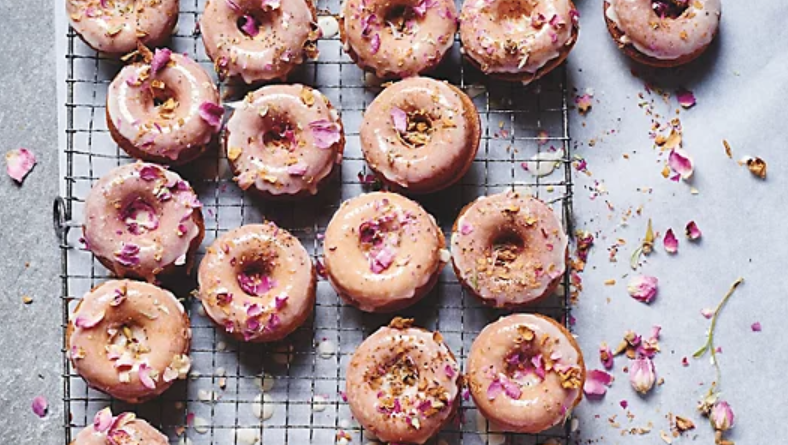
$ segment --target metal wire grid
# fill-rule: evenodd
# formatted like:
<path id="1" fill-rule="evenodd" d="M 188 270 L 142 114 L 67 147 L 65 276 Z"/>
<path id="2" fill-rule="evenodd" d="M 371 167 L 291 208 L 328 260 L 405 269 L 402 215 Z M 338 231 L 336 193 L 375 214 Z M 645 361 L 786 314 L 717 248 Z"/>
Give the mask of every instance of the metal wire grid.
<path id="1" fill-rule="evenodd" d="M 353 419 L 342 396 L 345 369 L 354 349 L 365 337 L 390 320 L 390 316 L 364 314 L 340 301 L 326 280 L 319 280 L 316 310 L 305 325 L 281 343 L 272 345 L 240 344 L 228 338 L 203 315 L 198 301 L 188 295 L 197 284 L 191 278 L 173 290 L 182 298 L 192 319 L 193 339 L 191 353 L 194 371 L 188 380 L 179 382 L 157 400 L 138 406 L 128 405 L 87 387 L 64 355 L 65 443 L 69 443 L 79 430 L 91 423 L 94 412 L 111 405 L 113 412 L 134 411 L 160 429 L 175 443 L 212 444 L 242 444 L 251 433 L 266 444 L 337 444 L 340 430 L 350 435 L 353 443 L 366 443 L 370 438 Z M 565 68 L 528 87 L 490 80 L 462 61 L 458 43 L 436 76 L 450 81 L 468 92 L 479 110 L 483 133 L 480 151 L 470 171 L 460 183 L 445 191 L 417 199 L 435 217 L 447 235 L 460 208 L 477 197 L 509 189 L 528 190 L 552 205 L 570 232 L 572 184 Z M 217 236 L 242 224 L 271 219 L 295 234 L 318 262 L 321 256 L 320 236 L 340 202 L 370 189 L 358 176 L 367 172 L 359 146 L 358 133 L 364 109 L 381 89 L 342 52 L 341 43 L 335 38 L 319 40 L 320 59 L 305 65 L 292 79 L 323 91 L 342 114 L 347 141 L 344 163 L 318 197 L 295 204 L 262 202 L 245 195 L 233 184 L 224 153 L 212 152 L 179 171 L 193 185 L 205 207 L 206 237 L 198 257 Z M 133 161 L 110 139 L 104 116 L 106 89 L 121 65 L 91 50 L 69 29 L 67 61 L 67 131 L 65 196 L 56 206 L 56 221 L 62 228 L 62 295 L 64 343 L 69 314 L 86 291 L 111 276 L 79 242 L 80 229 L 68 230 L 81 222 L 84 199 L 94 181 L 114 166 Z M 463 364 L 477 332 L 503 313 L 485 307 L 463 290 L 450 267 L 445 268 L 435 290 L 420 303 L 400 314 L 416 318 L 417 325 L 440 331 Z M 458 418 L 438 436 L 448 444 L 499 443 L 501 436 L 490 431 L 470 400 L 463 400 Z M 170 47 L 189 54 L 211 71 L 212 65 L 204 52 L 196 25 L 205 0 L 182 0 L 179 27 Z M 553 174 L 536 178 L 519 164 L 552 147 L 564 151 Z M 569 273 L 557 294 L 533 309 L 569 324 Z M 537 435 L 506 435 L 507 444 L 568 444 L 568 426 Z M 262 421 L 253 412 L 263 379 L 268 394 L 263 411 L 273 410 L 270 418 Z M 315 347 L 324 340 L 338 346 L 335 354 L 321 355 Z M 319 10 L 337 12 L 338 0 L 319 0 Z M 326 399 L 316 405 L 315 396 Z"/>

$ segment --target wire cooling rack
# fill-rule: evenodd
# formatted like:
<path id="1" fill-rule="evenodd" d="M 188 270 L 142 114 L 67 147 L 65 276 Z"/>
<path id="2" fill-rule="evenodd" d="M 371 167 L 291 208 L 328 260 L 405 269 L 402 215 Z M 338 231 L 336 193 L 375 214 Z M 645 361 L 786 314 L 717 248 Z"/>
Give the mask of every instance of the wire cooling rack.
<path id="1" fill-rule="evenodd" d="M 259 345 L 237 343 L 216 330 L 189 292 L 197 287 L 192 278 L 174 290 L 190 312 L 193 334 L 191 353 L 194 367 L 189 379 L 178 382 L 158 399 L 140 406 L 128 405 L 86 387 L 63 353 L 66 445 L 105 405 L 117 412 L 132 410 L 168 435 L 174 444 L 244 444 L 255 438 L 266 444 L 324 444 L 341 443 L 365 444 L 374 439 L 354 421 L 342 396 L 345 369 L 354 349 L 365 337 L 390 320 L 390 316 L 364 314 L 342 303 L 325 279 L 318 280 L 316 310 L 303 327 L 279 344 Z M 457 42 L 435 77 L 448 80 L 468 92 L 479 110 L 483 132 L 480 150 L 470 171 L 455 187 L 417 199 L 437 220 L 447 236 L 460 209 L 477 197 L 510 189 L 529 191 L 552 205 L 570 233 L 572 191 L 566 77 L 564 67 L 528 87 L 488 79 L 462 60 Z M 360 151 L 358 133 L 364 110 L 381 88 L 350 61 L 337 37 L 319 40 L 320 60 L 305 64 L 291 79 L 315 87 L 325 94 L 342 114 L 347 140 L 344 162 L 318 197 L 294 204 L 264 202 L 251 198 L 235 186 L 224 155 L 213 151 L 179 171 L 193 185 L 204 205 L 206 237 L 197 259 L 217 236 L 240 225 L 271 219 L 297 236 L 317 262 L 322 256 L 320 236 L 340 202 L 371 190 L 358 176 L 368 173 Z M 106 89 L 122 64 L 91 51 L 69 28 L 66 73 L 67 92 L 64 197 L 55 202 L 55 223 L 62 236 L 62 297 L 64 344 L 67 318 L 82 295 L 111 276 L 79 242 L 84 200 L 95 180 L 115 166 L 133 161 L 110 138 L 104 117 Z M 445 268 L 434 291 L 422 302 L 398 315 L 414 317 L 418 326 L 439 331 L 463 364 L 477 332 L 503 313 L 484 306 L 462 289 L 450 267 Z M 498 435 L 478 414 L 471 400 L 463 400 L 459 414 L 434 443 L 445 444 L 518 444 L 568 444 L 568 425 L 537 435 Z M 178 28 L 170 47 L 189 54 L 212 73 L 196 25 L 205 0 L 182 0 Z M 556 294 L 532 309 L 567 323 L 569 316 L 569 273 Z M 556 160 L 544 160 L 558 167 L 549 175 L 535 176 L 520 165 L 551 150 L 560 150 Z M 339 0 L 320 0 L 318 7 L 324 14 L 339 12 Z"/>

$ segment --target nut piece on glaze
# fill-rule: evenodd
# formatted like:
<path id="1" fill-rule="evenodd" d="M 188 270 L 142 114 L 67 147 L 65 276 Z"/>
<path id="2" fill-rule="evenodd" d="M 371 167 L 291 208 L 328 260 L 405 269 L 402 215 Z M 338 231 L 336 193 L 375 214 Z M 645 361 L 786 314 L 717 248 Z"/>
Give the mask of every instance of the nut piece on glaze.
<path id="1" fill-rule="evenodd" d="M 377 192 L 361 195 L 344 202 L 329 223 L 325 233 L 323 249 L 328 280 L 343 300 L 365 312 L 392 312 L 409 306 L 420 300 L 431 290 L 444 266 L 449 260 L 450 254 L 445 248 L 444 236 L 433 218 L 417 203 L 395 193 Z"/>
<path id="2" fill-rule="evenodd" d="M 344 4 L 340 17 L 340 37 L 346 52 L 361 68 L 374 73 L 380 78 L 404 78 L 430 72 L 437 67 L 452 46 L 457 28 L 457 11 L 453 0 L 347 0 Z"/>
<path id="3" fill-rule="evenodd" d="M 352 414 L 364 428 L 370 431 L 380 440 L 386 443 L 423 444 L 440 431 L 452 418 L 460 403 L 459 393 L 461 381 L 459 365 L 439 333 L 412 327 L 413 320 L 396 317 L 389 326 L 381 328 L 363 341 L 353 354 L 346 373 L 346 395 Z"/>
<path id="4" fill-rule="evenodd" d="M 632 59 L 642 64 L 658 67 L 673 67 L 687 64 L 703 54 L 718 33 L 721 16 L 721 0 L 696 0 L 683 3 L 669 0 L 607 0 L 603 2 L 605 18 L 609 32 L 622 51 Z"/>
<path id="5" fill-rule="evenodd" d="M 138 162 L 116 167 L 97 181 L 86 198 L 84 209 L 83 235 L 86 246 L 104 266 L 119 277 L 133 277 L 155 282 L 159 276 L 189 273 L 197 250 L 204 236 L 204 222 L 200 203 L 194 191 L 179 175 L 155 164 Z"/>
<path id="6" fill-rule="evenodd" d="M 339 114 L 324 95 L 308 86 L 295 84 L 266 86 L 248 94 L 233 112 L 227 123 L 224 140 L 225 152 L 235 175 L 234 180 L 243 190 L 251 190 L 257 192 L 265 198 L 293 198 L 315 195 L 323 183 L 329 178 L 334 166 L 341 163 L 345 140 L 343 127 Z"/>
<path id="7" fill-rule="evenodd" d="M 460 35 L 464 57 L 484 73 L 503 80 L 520 82 L 527 84 L 544 76 L 563 62 L 577 41 L 579 29 L 578 22 L 579 15 L 571 0 L 468 0 L 463 4 L 460 20 Z"/>
<path id="8" fill-rule="evenodd" d="M 133 412 L 125 412 L 113 417 L 110 407 L 97 412 L 94 417 L 93 424 L 86 427 L 78 433 L 70 445 L 92 445 L 125 444 L 166 445 L 170 443 L 168 438 L 144 420 L 136 417 Z"/>
<path id="9" fill-rule="evenodd" d="M 462 178 L 471 166 L 478 150 L 481 132 L 478 113 L 471 99 L 461 90 L 446 82 L 424 77 L 412 77 L 389 86 L 378 95 L 366 110 L 360 132 L 361 147 L 365 158 L 371 169 L 388 185 L 393 189 L 411 193 L 429 193 L 444 189 Z"/>
<path id="10" fill-rule="evenodd" d="M 474 401 L 481 414 L 503 431 L 535 434 L 562 423 L 581 400 L 586 371 L 583 357 L 578 345 L 570 333 L 562 326 L 550 318 L 534 314 L 515 314 L 500 319 L 486 326 L 474 341 L 468 358 L 466 378 Z"/>
<path id="11" fill-rule="evenodd" d="M 66 336 L 68 355 L 75 370 L 91 387 L 129 403 L 141 403 L 162 394 L 178 379 L 186 379 L 191 363 L 188 354 L 191 337 L 190 322 L 184 308 L 172 293 L 148 283 L 128 280 L 110 280 L 98 286 L 86 294 L 78 303 L 69 321 Z"/>
<path id="12" fill-rule="evenodd" d="M 292 70 L 307 59 L 316 59 L 318 55 L 317 40 L 320 36 L 315 6 L 311 0 L 208 0 L 200 21 L 200 30 L 207 54 L 214 63 L 215 69 L 220 79 L 240 79 L 248 85 L 277 79 L 283 81 Z"/>
<path id="13" fill-rule="evenodd" d="M 463 285 L 486 304 L 500 308 L 520 308 L 536 302 L 552 293 L 561 280 L 566 269 L 568 239 L 557 216 L 546 204 L 536 198 L 510 191 L 477 199 L 463 209 L 454 224 L 451 242 L 452 257 L 455 273 Z"/>
<path id="14" fill-rule="evenodd" d="M 180 165 L 197 158 L 216 137 L 220 129 L 223 110 L 220 104 L 218 90 L 209 75 L 198 63 L 183 55 L 173 53 L 168 49 L 156 49 L 154 54 L 141 45 L 139 51 L 142 55 L 142 61 L 125 66 L 111 82 L 107 95 L 106 119 L 109 131 L 116 143 L 131 156 L 142 160 L 171 165 Z"/>
<path id="15" fill-rule="evenodd" d="M 140 43 L 152 47 L 163 45 L 169 40 L 178 21 L 179 0 L 139 0 L 134 2 L 98 0 L 65 0 L 71 26 L 84 42 L 94 49 L 114 57 L 120 57 L 135 50 Z"/>
<path id="16" fill-rule="evenodd" d="M 316 273 L 307 251 L 296 237 L 271 222 L 261 224 L 244 225 L 217 238 L 207 250 L 199 268 L 198 278 L 200 290 L 199 297 L 208 316 L 229 334 L 241 341 L 256 342 L 268 342 L 280 340 L 300 327 L 313 311 L 316 295 Z"/>

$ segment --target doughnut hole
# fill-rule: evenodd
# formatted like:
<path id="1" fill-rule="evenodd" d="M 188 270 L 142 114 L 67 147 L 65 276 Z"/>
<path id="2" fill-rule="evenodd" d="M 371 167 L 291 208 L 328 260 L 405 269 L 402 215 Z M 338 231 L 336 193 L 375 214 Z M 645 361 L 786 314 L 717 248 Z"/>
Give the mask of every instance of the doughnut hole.
<path id="1" fill-rule="evenodd" d="M 264 295 L 277 285 L 272 277 L 272 273 L 274 268 L 275 254 L 271 251 L 256 252 L 248 259 L 244 255 L 236 265 L 236 278 L 239 286 L 248 296 L 257 297 Z"/>
<path id="2" fill-rule="evenodd" d="M 268 28 L 272 26 L 280 21 L 278 11 L 279 10 L 265 11 L 257 9 L 253 11 L 246 11 L 236 19 L 236 27 L 243 35 L 249 38 L 254 39 L 264 32 Z"/>
<path id="3" fill-rule="evenodd" d="M 520 0 L 505 0 L 493 3 L 492 10 L 491 12 L 497 17 L 498 21 L 510 24 L 520 23 L 526 20 L 530 23 L 530 18 L 536 6 L 536 2 Z"/>
<path id="4" fill-rule="evenodd" d="M 131 320 L 123 324 L 108 330 L 109 342 L 116 351 L 123 354 L 128 353 L 135 359 L 138 360 L 145 354 L 151 352 L 148 342 L 148 338 L 146 330 Z"/>
<path id="5" fill-rule="evenodd" d="M 398 133 L 399 138 L 403 143 L 412 148 L 418 148 L 428 144 L 432 136 L 436 129 L 435 120 L 430 114 L 423 110 L 418 109 L 414 110 L 409 110 L 405 110 L 407 116 L 406 131 L 403 133 Z"/>
<path id="6" fill-rule="evenodd" d="M 124 224 L 128 233 L 135 235 L 141 235 L 156 230 L 159 225 L 160 216 L 157 206 L 153 205 L 141 196 L 130 199 L 130 200 L 119 208 L 118 217 Z"/>
<path id="7" fill-rule="evenodd" d="M 403 352 L 398 353 L 374 372 L 370 377 L 370 381 L 382 387 L 389 387 L 391 396 L 397 397 L 408 391 L 411 387 L 415 389 L 419 381 L 419 370 L 417 365 L 410 356 Z M 394 402 L 392 398 L 386 397 L 381 400 L 381 406 L 386 407 L 387 402 Z M 393 405 L 387 408 L 394 408 Z"/>
<path id="8" fill-rule="evenodd" d="M 516 233 L 512 231 L 504 229 L 493 238 L 491 246 L 491 262 L 494 267 L 506 267 L 512 265 L 520 256 L 525 247 L 523 239 Z"/>
<path id="9" fill-rule="evenodd" d="M 652 8 L 656 15 L 661 18 L 677 19 L 679 17 L 689 8 L 689 0 L 652 0 Z"/>
<path id="10" fill-rule="evenodd" d="M 153 80 L 149 89 L 150 90 L 152 105 L 155 111 L 154 114 L 165 120 L 175 119 L 179 105 L 179 102 L 176 94 L 170 87 L 160 80 Z"/>
<path id="11" fill-rule="evenodd" d="M 262 136 L 262 144 L 264 148 L 271 150 L 282 150 L 291 151 L 295 149 L 298 143 L 297 134 L 297 125 L 293 125 L 293 120 L 287 115 L 272 115 L 269 110 L 263 118 L 264 122 Z"/>
<path id="12" fill-rule="evenodd" d="M 506 356 L 504 364 L 504 373 L 509 379 L 517 382 L 523 386 L 535 386 L 541 383 L 542 379 L 538 375 L 536 370 L 535 359 L 541 352 L 534 347 L 533 341 L 519 343 L 514 346 Z"/>
<path id="13" fill-rule="evenodd" d="M 389 4 L 383 13 L 384 29 L 396 37 L 414 34 L 418 29 L 418 24 L 421 18 L 413 7 L 405 4 Z"/>

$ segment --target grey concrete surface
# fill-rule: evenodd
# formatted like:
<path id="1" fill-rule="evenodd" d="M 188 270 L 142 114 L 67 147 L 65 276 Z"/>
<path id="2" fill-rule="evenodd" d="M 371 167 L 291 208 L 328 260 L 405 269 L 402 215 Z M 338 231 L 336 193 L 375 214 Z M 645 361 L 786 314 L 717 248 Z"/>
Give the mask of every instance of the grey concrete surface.
<path id="1" fill-rule="evenodd" d="M 0 2 L 0 42 L 0 61 L 0 83 L 3 87 L 0 99 L 0 152 L 24 146 L 36 153 L 38 164 L 22 186 L 18 186 L 6 175 L 4 161 L 0 178 L 0 279 L 0 312 L 6 315 L 0 329 L 0 417 L 4 419 L 0 428 L 3 444 L 54 444 L 60 442 L 62 424 L 60 331 L 61 319 L 59 278 L 60 256 L 51 222 L 51 202 L 58 192 L 58 134 L 56 88 L 54 15 L 51 0 L 30 0 Z M 33 414 L 29 405 L 36 395 L 44 395 L 50 402 L 49 415 L 41 420 Z M 22 304 L 23 294 L 35 299 L 31 305 Z"/>

